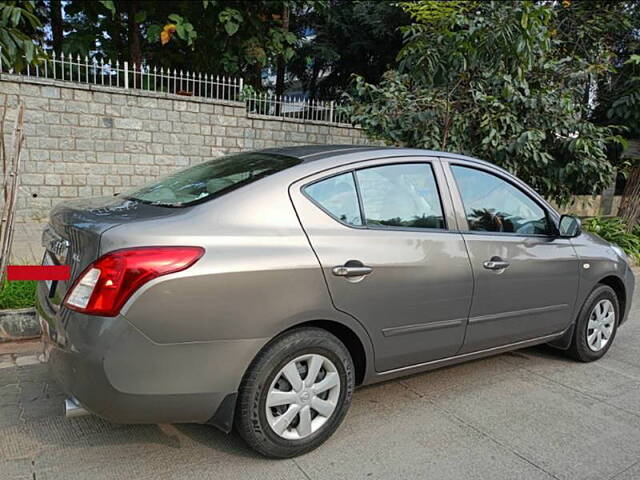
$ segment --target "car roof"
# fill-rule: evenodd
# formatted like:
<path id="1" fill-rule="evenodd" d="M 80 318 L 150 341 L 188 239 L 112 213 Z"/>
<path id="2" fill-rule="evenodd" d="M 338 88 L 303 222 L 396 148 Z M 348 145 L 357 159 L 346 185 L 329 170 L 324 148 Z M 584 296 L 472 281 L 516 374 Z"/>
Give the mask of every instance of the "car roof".
<path id="1" fill-rule="evenodd" d="M 528 185 L 503 168 L 486 161 L 456 153 L 412 148 L 375 146 L 369 145 L 305 145 L 292 147 L 271 148 L 258 151 L 260 153 L 289 156 L 300 160 L 299 164 L 283 170 L 278 174 L 285 175 L 290 175 L 290 181 L 297 181 L 312 175 L 337 167 L 341 167 L 357 162 L 377 159 L 409 157 L 433 157 L 464 161 L 465 163 L 485 166 L 497 172 L 501 172 L 518 183 L 522 187 L 535 196 L 552 211 L 559 215 L 547 201 Z M 296 171 L 300 173 L 292 174 Z"/>
<path id="2" fill-rule="evenodd" d="M 499 170 L 504 170 L 494 164 L 485 161 L 459 154 L 448 152 L 411 148 L 374 146 L 368 145 L 304 145 L 302 146 L 272 148 L 260 150 L 261 153 L 266 153 L 282 155 L 298 158 L 304 163 L 330 158 L 335 158 L 335 166 L 339 166 L 343 163 L 349 163 L 351 154 L 364 152 L 368 152 L 374 157 L 378 155 L 382 157 L 403 156 L 423 156 L 453 158 L 490 166 Z"/>

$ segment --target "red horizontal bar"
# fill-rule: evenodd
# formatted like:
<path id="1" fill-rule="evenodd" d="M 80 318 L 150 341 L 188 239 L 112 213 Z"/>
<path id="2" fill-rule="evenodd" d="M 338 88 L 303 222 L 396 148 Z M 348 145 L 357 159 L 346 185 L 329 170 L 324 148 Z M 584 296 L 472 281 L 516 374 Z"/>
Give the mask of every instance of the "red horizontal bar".
<path id="1" fill-rule="evenodd" d="M 31 265 L 29 266 L 8 266 L 7 275 L 7 279 L 10 281 L 18 281 L 35 280 L 39 281 L 48 280 L 68 280 L 70 277 L 70 266 L 66 265 L 57 265 L 39 266 Z"/>

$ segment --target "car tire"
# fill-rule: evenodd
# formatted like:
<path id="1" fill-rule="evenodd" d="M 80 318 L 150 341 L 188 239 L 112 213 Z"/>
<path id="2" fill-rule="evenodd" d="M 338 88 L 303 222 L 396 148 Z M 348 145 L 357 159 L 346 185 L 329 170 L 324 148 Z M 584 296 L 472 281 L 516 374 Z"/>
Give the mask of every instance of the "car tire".
<path id="1" fill-rule="evenodd" d="M 318 328 L 298 328 L 286 332 L 272 340 L 264 347 L 251 364 L 241 382 L 235 419 L 236 430 L 251 447 L 265 456 L 275 458 L 289 458 L 308 452 L 316 448 L 329 438 L 341 423 L 350 405 L 355 385 L 355 374 L 353 362 L 348 350 L 338 338 L 325 330 Z M 309 377 L 313 372 L 317 372 L 313 378 Z M 294 365 L 299 377 L 295 375 Z"/>
<path id="2" fill-rule="evenodd" d="M 615 339 L 620 315 L 618 298 L 614 290 L 607 285 L 599 284 L 590 294 L 585 301 L 576 322 L 572 342 L 567 352 L 570 357 L 581 362 L 590 362 L 602 358 L 607 352 Z M 600 334 L 601 339 L 605 339 L 604 331 L 610 332 L 606 337 L 606 343 L 598 345 L 598 329 L 602 330 Z M 607 309 L 613 312 L 613 318 L 608 317 L 602 312 Z M 603 317 L 602 321 L 598 317 Z"/>

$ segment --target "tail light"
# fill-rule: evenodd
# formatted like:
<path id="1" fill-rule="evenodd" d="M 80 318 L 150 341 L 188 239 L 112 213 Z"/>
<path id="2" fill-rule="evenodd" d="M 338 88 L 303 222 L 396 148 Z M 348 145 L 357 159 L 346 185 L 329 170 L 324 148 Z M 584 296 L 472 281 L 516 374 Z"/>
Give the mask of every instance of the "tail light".
<path id="1" fill-rule="evenodd" d="M 116 316 L 121 308 L 136 290 L 149 281 L 160 276 L 185 270 L 195 263 L 204 253 L 204 249 L 197 247 L 145 247 L 119 250 L 105 254 L 84 270 L 72 285 L 64 301 L 64 305 L 73 310 L 88 314 L 106 316 Z"/>

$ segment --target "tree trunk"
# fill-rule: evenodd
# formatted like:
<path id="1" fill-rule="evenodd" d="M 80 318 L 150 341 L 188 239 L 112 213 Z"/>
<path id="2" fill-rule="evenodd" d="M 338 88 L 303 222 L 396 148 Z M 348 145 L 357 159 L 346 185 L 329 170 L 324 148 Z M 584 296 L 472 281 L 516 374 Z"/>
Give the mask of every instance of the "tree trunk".
<path id="1" fill-rule="evenodd" d="M 129 4 L 128 19 L 130 54 L 130 58 L 132 63 L 139 67 L 142 59 L 142 56 L 140 40 L 140 28 L 138 23 L 136 22 L 135 17 L 138 12 L 139 8 L 138 0 L 131 0 Z"/>
<path id="2" fill-rule="evenodd" d="M 286 64 L 284 56 L 282 54 L 278 56 L 277 63 L 276 84 L 275 91 L 276 95 L 283 95 L 285 88 L 285 76 Z M 289 6 L 285 3 L 283 7 L 282 20 L 282 29 L 285 34 L 289 32 Z"/>
<path id="3" fill-rule="evenodd" d="M 50 12 L 52 33 L 53 41 L 52 45 L 54 50 L 59 53 L 62 51 L 63 35 L 62 10 L 61 0 L 50 0 Z"/>
<path id="4" fill-rule="evenodd" d="M 115 56 L 112 60 L 117 60 L 122 61 L 126 60 L 126 50 L 123 44 L 122 27 L 121 21 L 122 17 L 121 7 L 119 2 L 114 2 L 115 9 L 115 13 L 112 20 L 111 28 L 109 34 L 112 39 L 114 50 L 116 52 Z"/>
<path id="5" fill-rule="evenodd" d="M 636 163 L 633 165 L 624 190 L 620 206 L 617 215 L 627 222 L 627 228 L 629 232 L 633 230 L 635 226 L 639 224 L 640 220 L 640 160 L 636 160 Z"/>
<path id="6" fill-rule="evenodd" d="M 317 59 L 314 59 L 313 64 L 310 82 L 309 83 L 309 94 L 310 98 L 317 98 L 317 90 L 318 80 L 320 69 L 319 63 Z"/>

